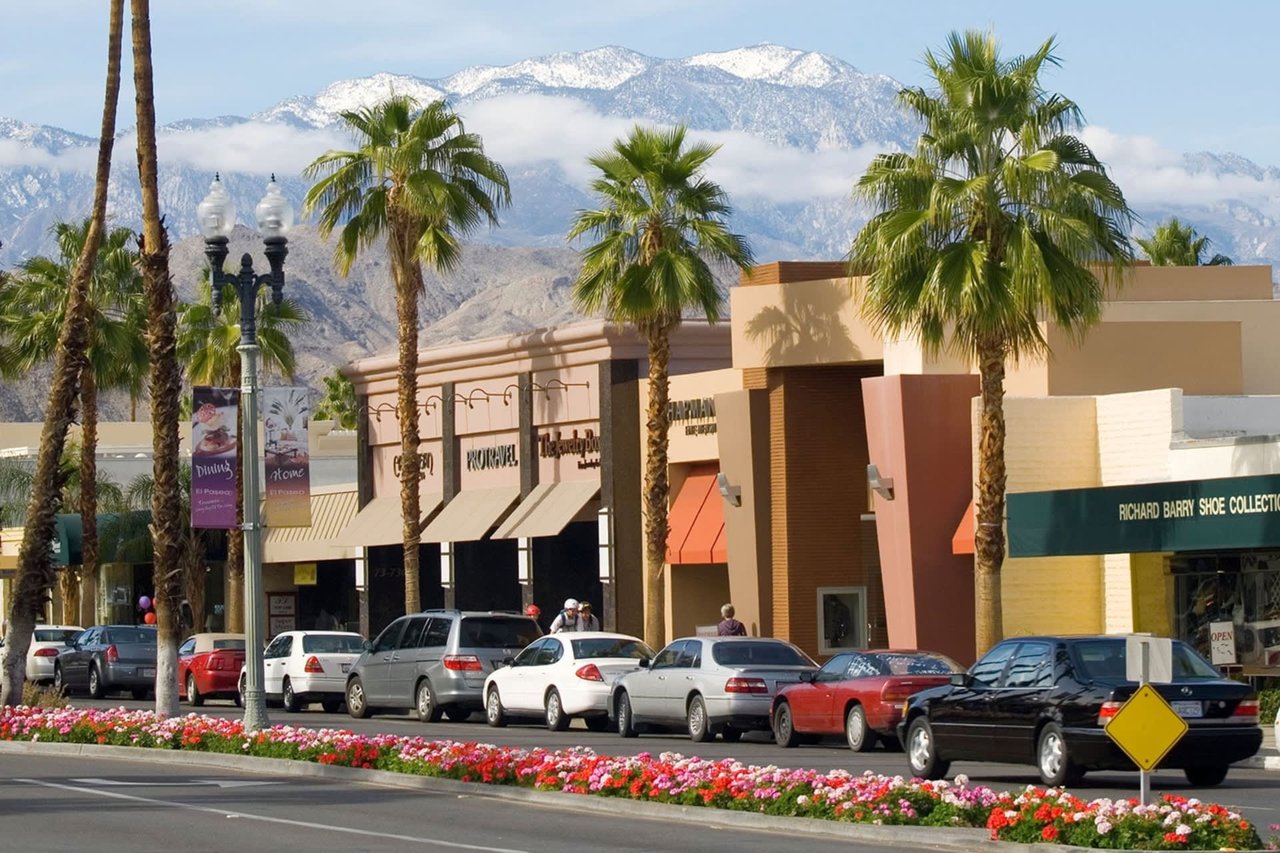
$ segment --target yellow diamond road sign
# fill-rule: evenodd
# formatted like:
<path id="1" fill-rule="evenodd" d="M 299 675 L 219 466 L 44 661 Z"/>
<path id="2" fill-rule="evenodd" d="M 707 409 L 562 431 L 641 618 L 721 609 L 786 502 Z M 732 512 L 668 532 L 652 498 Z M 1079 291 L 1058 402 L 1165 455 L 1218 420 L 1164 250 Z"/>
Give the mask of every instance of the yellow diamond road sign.
<path id="1" fill-rule="evenodd" d="M 1143 684 L 1124 704 L 1105 726 L 1106 734 L 1143 770 L 1152 771 L 1188 730 L 1188 724 L 1150 684 Z"/>

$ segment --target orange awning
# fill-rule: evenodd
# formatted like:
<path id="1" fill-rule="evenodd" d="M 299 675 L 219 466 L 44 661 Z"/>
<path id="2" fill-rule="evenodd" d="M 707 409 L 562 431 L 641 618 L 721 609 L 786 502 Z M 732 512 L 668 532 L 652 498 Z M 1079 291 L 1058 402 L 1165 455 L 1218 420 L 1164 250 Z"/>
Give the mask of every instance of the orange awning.
<path id="1" fill-rule="evenodd" d="M 952 537 L 952 552 L 956 555 L 971 555 L 975 553 L 975 504 L 971 499 Z"/>
<path id="2" fill-rule="evenodd" d="M 727 546 L 722 496 L 718 492 L 716 481 L 718 467 L 714 465 L 699 465 L 694 468 L 685 480 L 668 514 L 669 529 L 667 543 L 666 561 L 671 564 L 727 563 Z"/>

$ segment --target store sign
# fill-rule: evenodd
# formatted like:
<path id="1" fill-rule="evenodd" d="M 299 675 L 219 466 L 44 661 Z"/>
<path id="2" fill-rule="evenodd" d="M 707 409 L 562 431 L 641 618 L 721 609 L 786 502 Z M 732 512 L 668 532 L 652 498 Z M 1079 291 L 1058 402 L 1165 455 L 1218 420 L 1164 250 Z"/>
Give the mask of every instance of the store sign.
<path id="1" fill-rule="evenodd" d="M 584 429 L 582 436 L 575 428 L 570 435 L 565 435 L 558 429 L 538 435 L 538 453 L 540 457 L 560 459 L 566 457 L 578 457 L 577 464 L 578 469 L 598 468 L 601 464 L 600 454 L 601 450 L 600 437 L 591 429 Z"/>
<path id="2" fill-rule="evenodd" d="M 714 397 L 703 397 L 694 399 L 669 401 L 667 408 L 668 419 L 671 424 L 684 424 L 685 435 L 697 435 L 716 434 L 717 428 Z M 702 423 L 693 423 L 693 421 L 702 421 Z"/>
<path id="3" fill-rule="evenodd" d="M 518 467 L 518 461 L 516 444 L 506 444 L 467 450 L 465 457 L 466 469 L 470 471 L 486 470 L 513 467 Z"/>
<path id="4" fill-rule="evenodd" d="M 1006 501 L 1010 557 L 1171 552 L 1280 546 L 1280 475 L 1255 476 L 1009 494 Z"/>
<path id="5" fill-rule="evenodd" d="M 434 473 L 434 457 L 432 453 L 428 452 L 418 452 L 419 470 L 419 480 L 423 480 L 429 475 Z M 394 475 L 397 480 L 401 479 L 403 467 L 401 454 L 396 454 L 393 458 L 393 471 Z"/>
<path id="6" fill-rule="evenodd" d="M 1211 662 L 1216 666 L 1237 664 L 1235 630 L 1234 623 L 1229 621 L 1210 623 L 1210 644 Z"/>

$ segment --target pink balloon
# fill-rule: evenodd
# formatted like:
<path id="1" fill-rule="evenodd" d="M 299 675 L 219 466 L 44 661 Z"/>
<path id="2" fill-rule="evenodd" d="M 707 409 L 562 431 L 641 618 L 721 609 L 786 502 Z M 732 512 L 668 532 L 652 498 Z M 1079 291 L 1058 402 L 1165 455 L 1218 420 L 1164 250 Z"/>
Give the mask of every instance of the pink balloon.
<path id="1" fill-rule="evenodd" d="M 144 622 L 149 625 L 156 623 L 157 619 L 155 612 L 148 611 L 144 616 Z"/>
<path id="2" fill-rule="evenodd" d="M 151 608 L 153 602 L 151 598 L 143 594 L 138 601 L 138 606 L 140 610 L 147 610 Z"/>

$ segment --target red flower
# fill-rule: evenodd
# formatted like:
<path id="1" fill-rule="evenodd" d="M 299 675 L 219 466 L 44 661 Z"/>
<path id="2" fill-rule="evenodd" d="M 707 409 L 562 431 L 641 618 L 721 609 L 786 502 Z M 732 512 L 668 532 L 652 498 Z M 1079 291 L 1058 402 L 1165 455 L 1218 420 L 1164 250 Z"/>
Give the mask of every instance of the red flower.
<path id="1" fill-rule="evenodd" d="M 1042 839 L 1049 841 L 1055 840 L 1059 834 L 1059 830 L 1054 825 L 1046 825 L 1041 832 Z"/>

